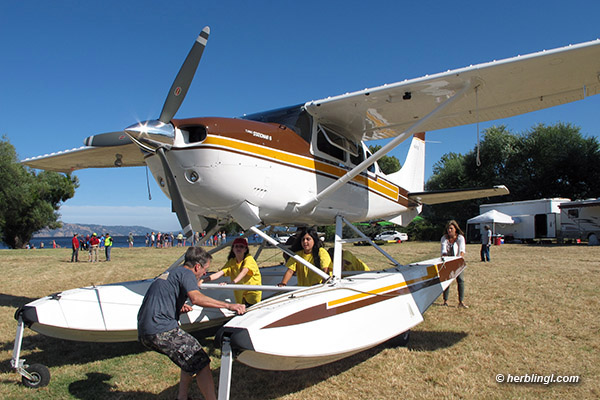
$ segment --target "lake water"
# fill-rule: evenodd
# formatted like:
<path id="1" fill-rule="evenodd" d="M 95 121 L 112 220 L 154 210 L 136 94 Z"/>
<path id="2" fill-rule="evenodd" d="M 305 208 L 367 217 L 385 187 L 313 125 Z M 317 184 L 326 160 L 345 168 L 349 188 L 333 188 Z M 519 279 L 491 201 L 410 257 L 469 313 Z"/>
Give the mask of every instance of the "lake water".
<path id="1" fill-rule="evenodd" d="M 30 243 L 37 249 L 41 248 L 41 243 L 44 243 L 44 248 L 53 248 L 52 242 L 55 241 L 56 244 L 62 248 L 71 248 L 71 243 L 72 237 L 41 237 L 37 238 L 31 238 Z M 128 247 L 127 236 L 113 236 L 113 247 Z M 134 247 L 146 247 L 145 236 L 134 236 Z M 263 240 L 259 238 L 250 237 L 248 241 L 251 243 L 256 243 Z M 9 249 L 4 243 L 0 242 L 0 249 Z M 228 235 L 227 242 L 233 241 L 236 237 Z M 186 242 L 186 246 L 192 243 Z"/>

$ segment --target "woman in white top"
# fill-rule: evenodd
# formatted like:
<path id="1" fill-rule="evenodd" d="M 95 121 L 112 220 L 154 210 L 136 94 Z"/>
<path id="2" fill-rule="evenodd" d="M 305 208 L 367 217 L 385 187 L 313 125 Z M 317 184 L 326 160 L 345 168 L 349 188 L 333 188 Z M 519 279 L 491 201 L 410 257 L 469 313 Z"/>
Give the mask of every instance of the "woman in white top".
<path id="1" fill-rule="evenodd" d="M 446 224 L 445 233 L 441 239 L 441 256 L 459 256 L 464 257 L 465 251 L 465 239 L 462 231 L 455 220 L 451 220 Z M 464 302 L 464 281 L 463 272 L 457 276 L 456 280 L 458 287 L 459 307 L 464 308 L 469 308 Z M 448 307 L 449 286 L 443 293 L 443 305 Z"/>

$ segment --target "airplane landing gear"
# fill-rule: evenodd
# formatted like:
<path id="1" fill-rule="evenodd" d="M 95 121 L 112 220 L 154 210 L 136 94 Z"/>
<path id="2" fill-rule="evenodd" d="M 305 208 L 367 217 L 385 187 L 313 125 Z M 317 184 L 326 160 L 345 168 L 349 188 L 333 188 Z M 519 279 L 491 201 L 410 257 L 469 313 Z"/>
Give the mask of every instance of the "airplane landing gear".
<path id="1" fill-rule="evenodd" d="M 41 364 L 33 364 L 29 366 L 22 369 L 25 373 L 24 375 L 22 371 L 18 371 L 22 374 L 22 382 L 24 386 L 31 388 L 38 388 L 42 387 L 47 386 L 50 381 L 50 373 L 49 369 L 45 366 Z"/>
<path id="2" fill-rule="evenodd" d="M 48 385 L 50 381 L 50 372 L 48 368 L 41 364 L 35 364 L 29 365 L 25 364 L 25 360 L 20 358 L 20 353 L 25 325 L 20 314 L 22 310 L 17 310 L 15 316 L 18 322 L 17 331 L 13 352 L 13 357 L 11 360 L 11 365 L 22 377 L 22 382 L 26 387 L 33 388 L 40 388 Z"/>

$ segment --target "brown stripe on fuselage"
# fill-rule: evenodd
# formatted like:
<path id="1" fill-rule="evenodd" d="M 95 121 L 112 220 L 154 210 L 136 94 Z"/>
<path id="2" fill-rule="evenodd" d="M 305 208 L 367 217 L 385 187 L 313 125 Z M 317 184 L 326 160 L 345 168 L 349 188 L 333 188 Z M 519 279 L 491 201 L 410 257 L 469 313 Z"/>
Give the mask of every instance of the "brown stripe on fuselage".
<path id="1" fill-rule="evenodd" d="M 303 139 L 294 131 L 282 125 L 271 123 L 264 123 L 250 120 L 210 117 L 212 118 L 196 118 L 172 121 L 175 126 L 183 129 L 187 126 L 200 125 L 205 126 L 209 137 L 201 143 L 184 148 L 175 148 L 171 150 L 188 150 L 196 148 L 212 148 L 233 153 L 249 156 L 302 170 L 310 170 L 321 176 L 337 179 L 349 171 L 350 167 L 341 167 L 339 163 L 313 156 L 310 152 L 310 144 Z M 418 205 L 407 198 L 409 192 L 381 176 L 371 178 L 366 172 L 357 176 L 349 183 L 365 187 L 373 193 L 385 197 L 406 207 Z M 236 147 L 244 147 L 244 143 L 251 145 L 264 147 L 264 152 L 255 147 L 244 150 Z M 234 139 L 220 147 L 215 142 L 220 136 L 223 140 Z M 282 154 L 280 152 L 288 153 L 288 155 Z"/>

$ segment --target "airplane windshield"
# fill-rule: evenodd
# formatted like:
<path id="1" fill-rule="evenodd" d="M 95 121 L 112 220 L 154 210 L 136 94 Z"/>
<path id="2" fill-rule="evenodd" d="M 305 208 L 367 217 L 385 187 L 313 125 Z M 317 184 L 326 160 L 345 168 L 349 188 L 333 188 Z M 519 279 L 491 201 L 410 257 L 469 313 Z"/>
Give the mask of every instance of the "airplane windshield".
<path id="1" fill-rule="evenodd" d="M 303 109 L 303 104 L 299 105 L 253 114 L 243 116 L 242 119 L 252 120 L 260 122 L 275 123 L 281 124 L 294 131 L 309 143 L 310 141 L 312 133 L 311 124 L 312 121 L 310 115 Z"/>

